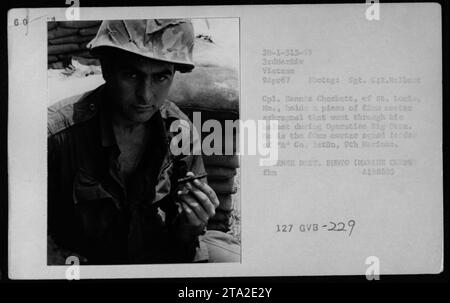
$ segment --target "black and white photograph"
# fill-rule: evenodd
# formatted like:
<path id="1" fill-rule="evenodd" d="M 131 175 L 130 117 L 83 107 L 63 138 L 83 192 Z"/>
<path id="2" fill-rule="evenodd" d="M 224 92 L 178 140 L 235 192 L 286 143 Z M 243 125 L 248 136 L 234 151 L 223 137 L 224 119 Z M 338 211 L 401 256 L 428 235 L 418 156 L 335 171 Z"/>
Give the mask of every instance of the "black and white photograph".
<path id="1" fill-rule="evenodd" d="M 191 122 L 194 113 L 202 115 L 202 119 L 214 119 L 220 122 L 239 119 L 238 51 L 239 19 L 235 18 L 199 19 L 155 19 L 48 22 L 48 79 L 49 83 L 48 126 L 48 265 L 65 265 L 68 258 L 78 258 L 81 265 L 145 264 L 162 263 L 219 262 L 240 262 L 239 207 L 238 181 L 236 177 L 239 164 L 237 155 L 211 154 L 205 156 L 193 150 L 202 136 Z M 185 136 L 187 149 L 180 154 L 171 147 L 178 131 L 171 126 L 179 120 L 186 121 L 191 133 L 196 130 L 198 136 Z M 225 133 L 219 132 L 216 141 L 227 140 Z"/>

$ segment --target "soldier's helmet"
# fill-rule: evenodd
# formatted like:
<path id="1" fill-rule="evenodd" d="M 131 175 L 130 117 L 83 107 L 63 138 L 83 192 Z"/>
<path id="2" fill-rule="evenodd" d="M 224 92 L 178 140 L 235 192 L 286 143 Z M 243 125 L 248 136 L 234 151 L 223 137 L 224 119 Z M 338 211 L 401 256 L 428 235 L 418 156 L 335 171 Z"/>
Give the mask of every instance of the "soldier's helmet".
<path id="1" fill-rule="evenodd" d="M 109 48 L 119 49 L 149 58 L 166 62 L 174 63 L 180 72 L 190 72 L 194 67 L 193 58 L 192 58 L 194 43 L 194 31 L 192 23 L 189 19 L 149 19 L 145 20 L 109 20 L 103 21 L 98 31 L 96 37 L 87 45 L 93 54 L 101 54 L 102 50 L 106 50 Z"/>

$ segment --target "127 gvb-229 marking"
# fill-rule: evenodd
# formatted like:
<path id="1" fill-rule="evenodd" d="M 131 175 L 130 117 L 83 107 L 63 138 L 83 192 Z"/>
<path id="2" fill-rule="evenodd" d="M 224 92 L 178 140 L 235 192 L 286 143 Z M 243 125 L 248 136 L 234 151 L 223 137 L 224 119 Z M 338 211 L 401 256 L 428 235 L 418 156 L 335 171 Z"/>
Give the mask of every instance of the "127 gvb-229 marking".
<path id="1" fill-rule="evenodd" d="M 277 224 L 274 232 L 288 233 L 296 231 L 299 232 L 316 232 L 320 231 L 335 232 L 341 232 L 348 233 L 349 236 L 351 236 L 353 231 L 356 224 L 355 220 L 352 219 L 347 221 L 329 221 L 328 224 L 311 223 L 309 224 Z"/>

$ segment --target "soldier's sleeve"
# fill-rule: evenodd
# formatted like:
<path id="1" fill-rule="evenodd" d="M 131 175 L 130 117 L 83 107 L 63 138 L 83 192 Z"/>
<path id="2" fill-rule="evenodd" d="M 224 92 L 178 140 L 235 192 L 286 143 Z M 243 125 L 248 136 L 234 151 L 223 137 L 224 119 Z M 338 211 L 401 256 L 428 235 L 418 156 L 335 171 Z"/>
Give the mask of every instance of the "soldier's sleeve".
<path id="1" fill-rule="evenodd" d="M 65 141 L 65 136 L 63 132 L 60 132 L 60 124 L 64 121 L 50 114 L 48 122 L 47 153 L 47 251 L 47 263 L 50 265 L 59 265 L 64 264 L 67 257 L 72 255 L 79 256 L 75 251 L 74 243 L 73 214 L 72 191 L 68 189 L 67 181 L 69 174 L 68 168 L 70 164 L 64 161 L 63 153 Z"/>
<path id="2" fill-rule="evenodd" d="M 47 221 L 47 261 L 49 265 L 59 265 L 64 264 L 65 256 L 64 250 L 57 245 L 58 236 L 56 232 L 58 229 L 58 205 L 57 203 L 60 199 L 60 188 L 62 187 L 60 183 L 61 179 L 59 166 L 58 151 L 59 150 L 57 137 L 53 135 L 49 135 L 47 141 L 47 166 L 48 170 L 47 179 L 47 212 L 48 216 Z"/>

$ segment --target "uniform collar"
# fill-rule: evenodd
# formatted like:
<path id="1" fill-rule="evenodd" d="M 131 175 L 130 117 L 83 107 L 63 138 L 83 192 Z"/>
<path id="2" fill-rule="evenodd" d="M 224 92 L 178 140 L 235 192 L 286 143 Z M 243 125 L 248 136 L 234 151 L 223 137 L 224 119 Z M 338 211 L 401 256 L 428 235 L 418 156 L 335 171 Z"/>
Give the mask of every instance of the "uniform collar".
<path id="1" fill-rule="evenodd" d="M 116 146 L 117 144 L 113 130 L 112 126 L 111 117 L 111 113 L 108 106 L 103 106 L 99 113 L 100 119 L 101 143 L 103 147 L 109 147 Z M 167 144 L 168 137 L 167 136 L 165 124 L 162 116 L 160 111 L 157 111 L 146 123 L 146 127 L 150 128 L 152 133 L 157 137 L 154 139 L 159 139 L 158 141 L 163 144 Z"/>

